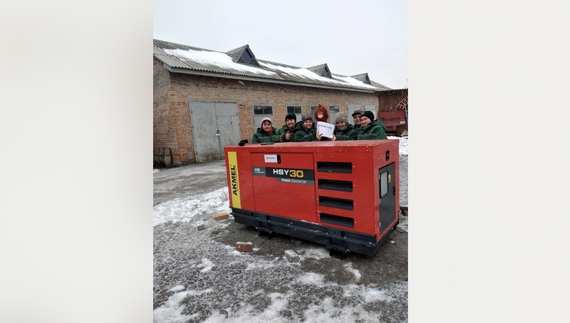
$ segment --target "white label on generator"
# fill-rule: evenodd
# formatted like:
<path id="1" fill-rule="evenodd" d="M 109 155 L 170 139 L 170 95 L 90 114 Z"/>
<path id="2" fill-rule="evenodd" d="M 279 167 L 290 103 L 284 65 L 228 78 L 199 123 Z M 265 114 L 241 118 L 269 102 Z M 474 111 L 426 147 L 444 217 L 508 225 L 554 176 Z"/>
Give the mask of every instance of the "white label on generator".
<path id="1" fill-rule="evenodd" d="M 277 163 L 277 155 L 264 155 L 265 163 Z"/>

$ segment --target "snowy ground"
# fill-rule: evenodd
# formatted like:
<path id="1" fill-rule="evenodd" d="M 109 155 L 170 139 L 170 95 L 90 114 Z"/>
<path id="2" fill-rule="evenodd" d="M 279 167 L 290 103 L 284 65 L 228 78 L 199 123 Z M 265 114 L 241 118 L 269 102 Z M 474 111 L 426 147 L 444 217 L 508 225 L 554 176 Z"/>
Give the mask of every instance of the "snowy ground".
<path id="1" fill-rule="evenodd" d="M 407 322 L 408 296 L 407 267 L 407 216 L 401 216 L 400 223 L 388 242 L 372 258 L 353 254 L 343 260 L 332 258 L 323 246 L 279 235 L 269 240 L 260 239 L 255 230 L 235 223 L 232 218 L 213 222 L 212 215 L 224 212 L 230 213 L 225 175 L 225 160 L 211 163 L 154 171 L 154 322 L 330 322 Z M 407 206 L 407 136 L 400 139 L 400 203 Z M 254 243 L 254 252 L 244 253 L 234 250 L 237 241 Z M 300 256 L 300 262 L 290 263 L 284 256 L 285 250 L 292 250 Z M 203 224 L 204 230 L 198 230 Z"/>

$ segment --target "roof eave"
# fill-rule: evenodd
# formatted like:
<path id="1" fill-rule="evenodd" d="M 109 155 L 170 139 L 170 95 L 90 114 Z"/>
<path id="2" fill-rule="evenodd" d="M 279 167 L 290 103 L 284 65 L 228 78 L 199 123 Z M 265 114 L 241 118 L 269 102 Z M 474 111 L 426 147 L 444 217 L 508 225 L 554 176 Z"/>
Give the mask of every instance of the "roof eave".
<path id="1" fill-rule="evenodd" d="M 389 89 L 377 91 L 380 92 L 384 93 L 389 92 L 399 92 L 404 90 L 408 90 L 408 88 L 401 88 L 397 89 Z"/>
<path id="2" fill-rule="evenodd" d="M 306 83 L 276 80 L 272 79 L 261 78 L 257 78 L 249 76 L 216 73 L 204 71 L 200 71 L 181 68 L 174 68 L 165 63 L 163 63 L 166 69 L 172 73 L 186 74 L 195 75 L 208 76 L 212 77 L 251 81 L 278 84 L 318 88 L 327 89 L 369 93 L 374 93 L 378 92 L 378 89 L 360 89 L 330 86 Z"/>

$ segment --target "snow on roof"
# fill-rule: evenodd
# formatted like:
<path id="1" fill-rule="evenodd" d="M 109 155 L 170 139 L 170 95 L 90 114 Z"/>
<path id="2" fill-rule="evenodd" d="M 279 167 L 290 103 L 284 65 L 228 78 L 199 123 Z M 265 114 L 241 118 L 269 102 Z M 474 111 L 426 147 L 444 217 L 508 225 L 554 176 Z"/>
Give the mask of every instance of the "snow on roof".
<path id="1" fill-rule="evenodd" d="M 333 75 L 333 80 L 326 77 L 323 77 L 305 68 L 296 68 L 272 64 L 265 62 L 259 61 L 260 65 L 269 69 L 276 70 L 291 75 L 308 79 L 313 80 L 324 82 L 335 85 L 342 85 L 346 86 L 347 84 L 373 90 L 376 90 L 377 88 L 350 77 L 337 75 Z"/>
<path id="2" fill-rule="evenodd" d="M 341 76 L 336 74 L 332 74 L 333 78 L 338 79 L 340 79 L 346 82 L 350 83 L 354 85 L 360 86 L 371 89 L 377 89 L 376 87 L 365 83 L 352 77 L 346 76 Z"/>
<path id="3" fill-rule="evenodd" d="M 258 74 L 272 76 L 277 76 L 275 72 L 266 71 L 262 69 L 234 62 L 231 57 L 224 53 L 219 52 L 203 51 L 188 49 L 189 50 L 177 49 L 164 49 L 165 52 L 178 58 L 184 60 L 191 60 L 196 62 L 212 64 L 219 67 Z"/>
<path id="4" fill-rule="evenodd" d="M 331 78 L 327 77 L 321 76 L 309 68 L 305 68 L 267 61 L 267 60 L 255 59 L 260 67 L 236 62 L 235 63 L 234 58 L 227 53 L 192 47 L 184 45 L 166 42 L 154 39 L 155 46 L 154 55 L 166 64 L 176 68 L 191 70 L 203 71 L 215 73 L 220 73 L 220 77 L 224 77 L 223 74 L 229 74 L 274 80 L 280 83 L 285 82 L 292 82 L 297 83 L 302 86 L 317 86 L 336 87 L 344 89 L 371 91 L 385 90 L 377 86 L 367 84 L 353 77 L 340 75 L 331 73 Z M 246 45 L 242 50 L 246 50 Z"/>

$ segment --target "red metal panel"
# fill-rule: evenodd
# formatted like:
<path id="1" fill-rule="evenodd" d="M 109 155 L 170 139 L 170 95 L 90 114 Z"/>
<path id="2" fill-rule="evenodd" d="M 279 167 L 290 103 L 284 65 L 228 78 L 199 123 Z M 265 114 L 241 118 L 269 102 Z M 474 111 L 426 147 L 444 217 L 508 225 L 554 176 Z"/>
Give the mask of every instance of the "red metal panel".
<path id="1" fill-rule="evenodd" d="M 241 208 L 248 210 L 311 222 L 322 226 L 360 233 L 375 235 L 378 242 L 382 238 L 380 224 L 378 170 L 391 163 L 395 163 L 395 173 L 392 179 L 396 184 L 395 195 L 395 221 L 399 220 L 399 150 L 399 140 L 395 139 L 381 140 L 306 142 L 278 143 L 271 145 L 253 144 L 242 146 L 225 147 L 226 159 L 230 151 L 236 152 L 239 176 Z"/>
<path id="2" fill-rule="evenodd" d="M 390 111 L 380 112 L 380 113 L 378 118 L 383 120 L 385 126 L 387 127 L 404 126 L 406 123 L 406 117 L 405 110 L 393 110 L 395 111 Z"/>
<path id="3" fill-rule="evenodd" d="M 282 152 L 251 152 L 251 160 L 253 189 L 256 211 L 312 222 L 316 222 L 314 186 L 313 154 L 309 153 Z"/>

